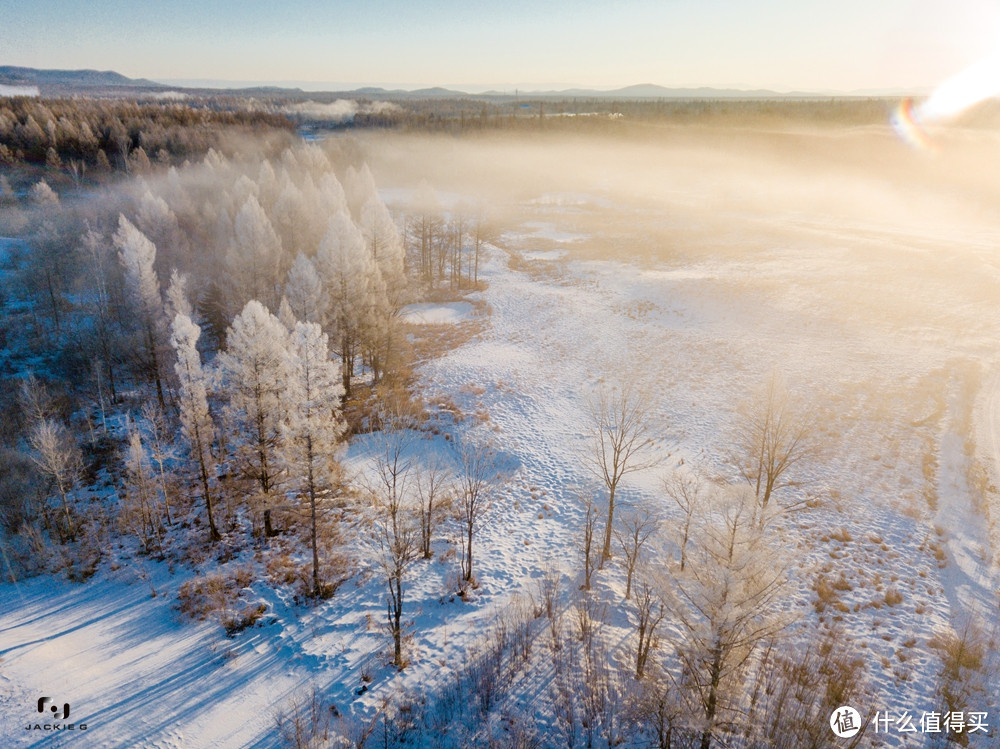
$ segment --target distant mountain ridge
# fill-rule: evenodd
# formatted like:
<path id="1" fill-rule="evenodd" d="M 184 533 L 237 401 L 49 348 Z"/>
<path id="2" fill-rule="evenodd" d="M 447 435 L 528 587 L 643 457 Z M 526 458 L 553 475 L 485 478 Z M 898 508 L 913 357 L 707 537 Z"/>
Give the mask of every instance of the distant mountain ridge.
<path id="1" fill-rule="evenodd" d="M 667 87 L 649 83 L 636 84 L 609 90 L 578 87 L 560 90 L 505 89 L 474 93 L 438 86 L 411 90 L 364 86 L 349 90 L 338 89 L 334 84 L 328 91 L 307 91 L 291 85 L 243 84 L 238 82 L 212 81 L 210 85 L 163 83 L 146 79 L 132 79 L 114 71 L 41 69 L 13 66 L 0 66 L 0 85 L 15 86 L 37 86 L 43 94 L 62 95 L 81 89 L 116 91 L 154 91 L 172 90 L 194 92 L 220 91 L 247 94 L 289 94 L 295 96 L 306 96 L 326 93 L 359 97 L 431 99 L 457 98 L 508 99 L 614 99 L 622 100 L 763 99 L 890 96 L 910 95 L 914 92 L 880 90 L 858 91 L 808 91 L 780 92 L 768 89 L 753 89 L 698 87 Z"/>
<path id="2" fill-rule="evenodd" d="M 165 88 L 165 85 L 146 79 L 132 79 L 113 71 L 81 70 L 57 70 L 12 66 L 0 66 L 0 84 L 16 86 L 36 85 L 40 87 L 77 87 L 96 88 L 119 87 L 150 88 Z"/>

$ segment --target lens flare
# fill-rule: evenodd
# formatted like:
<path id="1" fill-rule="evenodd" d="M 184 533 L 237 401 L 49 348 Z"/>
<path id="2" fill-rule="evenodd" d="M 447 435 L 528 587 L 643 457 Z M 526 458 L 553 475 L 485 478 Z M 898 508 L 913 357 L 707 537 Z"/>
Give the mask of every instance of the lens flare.
<path id="1" fill-rule="evenodd" d="M 944 82 L 925 100 L 916 106 L 910 98 L 903 100 L 892 115 L 891 123 L 902 139 L 914 147 L 924 150 L 932 148 L 934 144 L 925 128 L 949 121 L 976 104 L 1000 93 L 1000 49 L 986 58 L 972 65 Z"/>
<path id="2" fill-rule="evenodd" d="M 891 120 L 891 124 L 899 136 L 912 147 L 922 150 L 933 150 L 934 144 L 918 120 L 918 114 L 911 98 L 905 98 L 894 111 Z"/>

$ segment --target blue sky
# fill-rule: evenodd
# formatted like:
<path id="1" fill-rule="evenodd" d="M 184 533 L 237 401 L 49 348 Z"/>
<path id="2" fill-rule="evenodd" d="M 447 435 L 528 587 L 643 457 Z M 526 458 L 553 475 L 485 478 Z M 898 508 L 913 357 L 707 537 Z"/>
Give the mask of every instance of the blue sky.
<path id="1" fill-rule="evenodd" d="M 931 86 L 993 51 L 1000 42 L 1000 0 L 823 0 L 620 0 L 616 2 L 549 0 L 406 2 L 390 0 L 355 2 L 309 0 L 151 1 L 0 0 L 0 63 L 35 67 L 112 69 L 129 76 L 168 80 L 186 79 L 387 85 L 528 86 L 584 85 L 604 88 L 646 82 L 671 86 L 700 85 L 835 90 Z"/>

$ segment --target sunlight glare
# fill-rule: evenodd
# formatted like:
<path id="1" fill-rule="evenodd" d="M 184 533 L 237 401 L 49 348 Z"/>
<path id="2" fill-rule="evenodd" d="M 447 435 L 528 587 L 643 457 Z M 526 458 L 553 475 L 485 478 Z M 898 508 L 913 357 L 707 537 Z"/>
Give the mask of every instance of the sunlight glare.
<path id="1" fill-rule="evenodd" d="M 915 148 L 926 150 L 932 148 L 933 144 L 925 128 L 952 120 L 973 106 L 1000 93 L 1000 43 L 993 53 L 943 82 L 926 100 L 915 106 L 910 98 L 904 99 L 893 113 L 891 120 L 893 126 L 902 139 Z"/>

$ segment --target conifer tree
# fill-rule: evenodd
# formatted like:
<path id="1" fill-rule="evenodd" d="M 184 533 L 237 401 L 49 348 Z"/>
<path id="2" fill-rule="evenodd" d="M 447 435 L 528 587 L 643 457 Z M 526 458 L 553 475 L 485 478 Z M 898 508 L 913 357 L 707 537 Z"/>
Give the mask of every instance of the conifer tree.
<path id="1" fill-rule="evenodd" d="M 232 307 L 249 300 L 259 300 L 264 304 L 270 306 L 277 304 L 276 286 L 279 281 L 278 275 L 281 252 L 281 243 L 270 221 L 253 194 L 246 198 L 233 223 L 233 240 L 226 256 L 226 267 L 231 285 L 229 302 Z"/>
<path id="2" fill-rule="evenodd" d="M 197 345 L 201 330 L 187 315 L 179 314 L 175 317 L 172 327 L 171 344 L 177 355 L 175 367 L 179 382 L 179 403 L 182 432 L 189 445 L 192 458 L 197 464 L 205 501 L 211 540 L 216 541 L 221 537 L 214 521 L 210 477 L 212 462 L 211 447 L 216 429 L 208 407 L 206 379 Z"/>
<path id="3" fill-rule="evenodd" d="M 165 408 L 163 380 L 161 372 L 161 351 L 166 335 L 164 313 L 159 284 L 154 268 L 156 246 L 124 216 L 120 215 L 118 228 L 114 235 L 114 243 L 119 251 L 119 258 L 124 269 L 127 291 L 135 303 L 144 346 L 144 365 L 156 385 L 158 398 L 161 408 Z"/>
<path id="4" fill-rule="evenodd" d="M 335 457 L 339 439 L 347 427 L 341 416 L 340 406 L 344 391 L 339 379 L 338 367 L 329 357 L 327 336 L 317 323 L 299 321 L 291 333 L 287 358 L 287 410 L 281 425 L 281 454 L 289 470 L 291 483 L 308 498 L 313 568 L 313 595 L 321 596 L 322 588 L 319 570 L 318 517 L 318 494 L 332 488 L 336 481 Z"/>
<path id="5" fill-rule="evenodd" d="M 342 380 L 346 394 L 350 395 L 350 384 L 354 369 L 354 360 L 358 352 L 362 330 L 370 315 L 375 301 L 374 286 L 378 277 L 376 264 L 364 245 L 364 238 L 346 211 L 340 211 L 331 218 L 327 232 L 320 245 L 316 260 L 321 279 L 328 292 L 330 301 L 325 326 L 331 333 L 341 356 Z"/>
<path id="6" fill-rule="evenodd" d="M 313 262 L 300 252 L 296 257 L 289 272 L 285 287 L 285 296 L 294 314 L 296 319 L 309 322 L 321 323 L 327 310 L 328 300 L 325 290 Z"/>
<path id="7" fill-rule="evenodd" d="M 257 300 L 250 300 L 233 322 L 227 333 L 226 350 L 218 355 L 218 361 L 225 389 L 229 398 L 227 413 L 237 432 L 236 456 L 241 472 L 256 483 L 259 489 L 258 499 L 263 505 L 265 535 L 273 535 L 270 504 L 281 474 L 277 453 L 279 444 L 281 422 L 289 403 L 287 389 L 289 385 L 289 333 L 285 326 Z"/>

